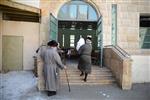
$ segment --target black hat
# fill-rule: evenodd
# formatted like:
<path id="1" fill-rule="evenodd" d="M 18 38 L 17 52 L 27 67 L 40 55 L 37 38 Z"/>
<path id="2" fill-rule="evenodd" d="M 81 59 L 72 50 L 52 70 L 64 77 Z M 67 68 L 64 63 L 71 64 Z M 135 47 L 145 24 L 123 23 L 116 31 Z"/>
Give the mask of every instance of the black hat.
<path id="1" fill-rule="evenodd" d="M 92 38 L 88 36 L 86 39 L 92 40 Z"/>
<path id="2" fill-rule="evenodd" d="M 47 45 L 50 46 L 56 47 L 58 44 L 55 40 L 52 40 L 48 42 Z"/>

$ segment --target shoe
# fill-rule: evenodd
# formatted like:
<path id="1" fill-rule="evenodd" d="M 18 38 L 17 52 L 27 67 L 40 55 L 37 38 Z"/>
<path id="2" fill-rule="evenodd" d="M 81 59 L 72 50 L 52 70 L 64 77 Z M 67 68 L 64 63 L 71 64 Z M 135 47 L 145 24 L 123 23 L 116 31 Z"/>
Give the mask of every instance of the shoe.
<path id="1" fill-rule="evenodd" d="M 87 80 L 87 79 L 83 79 L 85 83 Z"/>
<path id="2" fill-rule="evenodd" d="M 52 93 L 48 91 L 47 94 L 48 96 L 52 96 L 53 94 Z"/>
<path id="3" fill-rule="evenodd" d="M 84 75 L 83 71 L 80 75 L 81 76 L 83 76 Z"/>
<path id="4" fill-rule="evenodd" d="M 56 91 L 53 91 L 53 95 L 56 95 Z"/>
<path id="5" fill-rule="evenodd" d="M 48 96 L 52 96 L 56 95 L 56 91 L 48 91 Z"/>

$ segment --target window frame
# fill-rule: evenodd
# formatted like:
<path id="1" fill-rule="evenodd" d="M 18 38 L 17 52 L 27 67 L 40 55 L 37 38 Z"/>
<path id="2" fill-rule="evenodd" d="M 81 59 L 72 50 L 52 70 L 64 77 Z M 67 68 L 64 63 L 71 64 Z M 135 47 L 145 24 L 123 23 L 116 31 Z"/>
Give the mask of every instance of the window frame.
<path id="1" fill-rule="evenodd" d="M 82 20 L 87 21 L 97 21 L 98 19 L 98 14 L 95 8 L 89 4 L 83 1 L 78 1 L 74 2 L 76 1 L 73 1 L 69 2 L 63 5 L 60 9 L 58 13 L 58 20 L 65 20 L 78 21 L 84 21 Z M 87 6 L 86 17 L 86 19 L 80 19 L 79 16 L 79 8 L 80 4 L 82 6 L 83 5 Z M 70 5 L 76 5 L 77 9 L 76 16 L 77 17 L 73 19 L 72 17 L 71 19 L 69 12 L 70 14 L 70 9 Z M 62 18 L 60 14 L 64 6 L 68 6 L 66 7 L 69 8 L 68 10 L 67 8 L 67 12 L 66 10 L 68 17 L 67 15 L 68 18 L 63 17 Z M 92 11 L 95 11 L 96 17 L 92 19 L 89 19 L 90 13 L 89 11 L 91 10 L 89 10 L 90 8 L 94 10 Z"/>

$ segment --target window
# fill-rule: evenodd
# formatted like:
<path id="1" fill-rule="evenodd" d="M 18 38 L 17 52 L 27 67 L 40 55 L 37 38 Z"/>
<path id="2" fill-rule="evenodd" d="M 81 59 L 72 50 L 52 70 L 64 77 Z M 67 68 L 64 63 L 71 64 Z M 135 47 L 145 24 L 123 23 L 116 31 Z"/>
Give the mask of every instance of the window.
<path id="1" fill-rule="evenodd" d="M 143 49 L 150 49 L 150 16 L 145 16 L 147 15 L 143 16 L 140 16 L 140 31 L 139 35 L 140 39 L 140 47 Z"/>
<path id="2" fill-rule="evenodd" d="M 62 6 L 59 11 L 58 15 L 58 19 L 61 20 L 83 20 L 88 21 L 86 20 L 91 21 L 97 21 L 97 14 L 95 9 L 90 5 L 89 4 L 82 1 L 72 1 L 70 2 L 69 2 Z"/>
<path id="3" fill-rule="evenodd" d="M 112 34 L 111 39 L 112 45 L 116 45 L 117 43 L 117 4 L 112 4 Z"/>
<path id="4" fill-rule="evenodd" d="M 75 47 L 75 43 L 74 45 L 75 41 L 75 35 L 70 35 L 70 47 Z"/>
<path id="5" fill-rule="evenodd" d="M 69 10 L 70 14 L 69 12 L 70 18 L 71 19 L 76 19 L 77 17 L 77 5 L 70 5 L 70 12 Z"/>
<path id="6" fill-rule="evenodd" d="M 83 20 L 87 20 L 87 15 L 88 11 L 87 13 L 88 6 L 86 5 L 79 5 L 79 6 L 78 10 L 79 8 L 78 13 L 78 19 Z"/>
<path id="7" fill-rule="evenodd" d="M 97 19 L 97 15 L 95 10 L 90 6 L 89 7 L 89 11 L 88 15 L 89 13 L 88 18 L 89 20 L 93 20 Z"/>
<path id="8" fill-rule="evenodd" d="M 59 18 L 62 19 L 67 19 L 69 17 L 68 12 L 68 6 L 66 5 L 64 5 L 60 10 L 58 14 Z"/>

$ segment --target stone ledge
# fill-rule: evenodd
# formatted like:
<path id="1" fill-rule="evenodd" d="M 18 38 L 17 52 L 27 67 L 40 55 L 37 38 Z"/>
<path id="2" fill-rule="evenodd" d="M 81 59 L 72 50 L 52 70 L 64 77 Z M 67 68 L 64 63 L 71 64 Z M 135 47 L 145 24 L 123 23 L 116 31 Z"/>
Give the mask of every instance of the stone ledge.
<path id="1" fill-rule="evenodd" d="M 120 54 L 112 48 L 104 48 L 104 66 L 105 66 L 111 69 L 116 79 L 118 84 L 123 90 L 127 90 L 131 89 L 132 86 L 132 82 L 131 78 L 132 80 L 131 69 L 131 62 L 132 62 L 131 58 L 125 57 Z"/>

